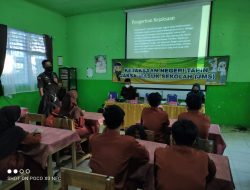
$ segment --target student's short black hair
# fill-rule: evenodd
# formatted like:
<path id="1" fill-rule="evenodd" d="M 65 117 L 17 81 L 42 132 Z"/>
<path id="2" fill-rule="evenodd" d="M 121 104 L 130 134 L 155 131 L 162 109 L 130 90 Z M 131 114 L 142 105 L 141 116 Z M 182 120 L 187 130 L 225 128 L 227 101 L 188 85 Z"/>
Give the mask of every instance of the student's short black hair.
<path id="1" fill-rule="evenodd" d="M 149 94 L 147 99 L 150 106 L 153 107 L 158 107 L 160 105 L 162 98 L 162 96 L 157 92 L 155 93 L 151 93 Z"/>
<path id="2" fill-rule="evenodd" d="M 111 129 L 115 129 L 119 128 L 122 123 L 123 123 L 125 114 L 124 112 L 119 106 L 115 105 L 111 105 L 106 107 L 105 108 L 103 114 L 105 120 L 104 121 L 107 128 Z"/>
<path id="3" fill-rule="evenodd" d="M 123 81 L 125 82 L 129 82 L 130 83 L 131 82 L 130 78 L 127 78 Z"/>
<path id="4" fill-rule="evenodd" d="M 173 138 L 175 142 L 177 145 L 181 145 L 192 146 L 194 142 L 197 137 L 198 133 L 198 130 L 196 126 L 192 121 L 188 120 L 178 120 L 180 121 L 176 121 L 172 126 L 172 132 Z"/>
<path id="5" fill-rule="evenodd" d="M 202 104 L 202 98 L 200 94 L 192 93 L 190 93 L 186 98 L 186 103 L 189 110 L 199 110 L 201 108 Z"/>

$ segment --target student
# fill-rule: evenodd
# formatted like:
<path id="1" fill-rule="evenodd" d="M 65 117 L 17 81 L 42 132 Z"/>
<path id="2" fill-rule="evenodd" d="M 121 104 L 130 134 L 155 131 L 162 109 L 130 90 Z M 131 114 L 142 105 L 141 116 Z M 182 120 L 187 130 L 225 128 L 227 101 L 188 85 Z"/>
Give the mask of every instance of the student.
<path id="1" fill-rule="evenodd" d="M 13 170 L 16 169 L 19 171 L 21 169 L 25 169 L 23 170 L 29 169 L 31 173 L 30 174 L 31 178 L 33 176 L 37 177 L 38 176 L 45 177 L 46 171 L 42 169 L 43 168 L 29 157 L 23 154 L 19 151 L 22 144 L 23 145 L 35 145 L 40 143 L 41 137 L 41 133 L 27 133 L 21 128 L 15 125 L 15 123 L 19 118 L 21 114 L 21 110 L 19 106 L 8 106 L 0 109 L 0 180 L 6 180 L 8 176 L 12 177 L 11 176 L 15 174 L 8 174 L 7 171 L 9 169 Z M 31 189 L 39 190 L 43 188 L 45 181 L 39 181 L 31 180 Z M 24 189 L 23 184 L 22 184 L 16 189 Z"/>
<path id="2" fill-rule="evenodd" d="M 157 92 L 157 93 L 150 93 L 147 99 L 151 107 L 144 108 L 141 115 L 141 123 L 145 128 L 149 130 L 154 131 L 155 135 L 155 141 L 162 142 L 163 142 L 166 140 L 162 137 L 164 137 L 165 133 L 168 133 L 168 126 L 170 122 L 169 121 L 168 114 L 159 107 L 160 104 L 162 99 L 161 95 Z M 169 143 L 169 141 L 166 142 Z"/>
<path id="3" fill-rule="evenodd" d="M 46 119 L 45 125 L 49 127 L 54 127 L 54 122 L 55 118 L 60 117 L 66 117 L 75 121 L 74 123 L 75 125 L 75 130 L 79 136 L 79 137 L 83 138 L 85 137 L 89 137 L 90 134 L 98 132 L 99 126 L 95 125 L 92 124 L 87 126 L 85 122 L 83 111 L 77 105 L 77 100 L 78 94 L 77 96 L 77 91 L 73 90 L 66 93 L 62 101 L 62 105 L 61 108 L 57 107 Z M 77 158 L 80 158 L 85 155 L 85 152 L 83 151 L 80 143 L 77 143 Z"/>
<path id="4" fill-rule="evenodd" d="M 62 106 L 59 113 L 59 116 L 64 116 L 75 120 L 76 130 L 76 131 L 80 136 L 81 137 L 86 137 L 92 133 L 96 133 L 98 130 L 98 126 L 87 126 L 85 123 L 84 115 L 82 109 L 78 107 L 77 102 L 77 100 L 78 96 L 77 91 L 73 90 L 68 92 L 67 92 L 65 96 L 62 101 Z"/>
<path id="5" fill-rule="evenodd" d="M 194 123 L 190 121 L 186 120 L 181 120 L 174 123 L 172 127 L 172 133 L 175 144 L 169 147 L 163 148 L 157 148 L 155 152 L 155 180 L 156 190 L 171 190 L 175 189 L 182 190 L 187 190 L 191 189 L 198 190 L 202 190 L 206 189 L 206 184 L 214 177 L 216 172 L 216 168 L 212 160 L 208 156 L 205 152 L 191 148 L 197 136 L 198 131 Z"/>
<path id="6" fill-rule="evenodd" d="M 203 92 L 202 92 L 200 88 L 200 84 L 196 83 L 192 86 L 192 87 L 191 91 L 187 94 L 187 97 L 193 94 L 196 94 L 200 96 L 203 104 L 205 103 L 205 96 Z"/>
<path id="7" fill-rule="evenodd" d="M 140 167 L 146 164 L 149 160 L 149 154 L 146 149 L 137 142 L 134 137 L 120 135 L 120 127 L 123 122 L 125 113 L 119 106 L 114 105 L 110 105 L 105 108 L 103 115 L 105 119 L 104 122 L 106 128 L 102 134 L 95 134 L 90 137 L 90 147 L 92 155 L 89 165 L 92 170 L 92 172 L 110 176 L 113 176 L 115 180 L 115 189 L 130 189 L 128 190 L 136 189 L 136 184 L 135 184 L 128 180 L 129 176 Z"/>
<path id="8" fill-rule="evenodd" d="M 210 123 L 210 118 L 204 114 L 200 112 L 199 111 L 202 105 L 202 100 L 199 94 L 190 94 L 186 99 L 187 107 L 188 111 L 180 114 L 178 117 L 178 120 L 187 119 L 187 120 L 191 120 L 197 126 L 198 130 L 199 137 L 203 139 L 208 139 Z"/>
<path id="9" fill-rule="evenodd" d="M 126 78 L 124 82 L 125 82 L 125 86 L 123 86 L 121 92 L 121 97 L 122 95 L 124 99 L 129 100 L 134 100 L 137 96 L 136 90 L 131 84 L 131 80 L 128 78 Z"/>

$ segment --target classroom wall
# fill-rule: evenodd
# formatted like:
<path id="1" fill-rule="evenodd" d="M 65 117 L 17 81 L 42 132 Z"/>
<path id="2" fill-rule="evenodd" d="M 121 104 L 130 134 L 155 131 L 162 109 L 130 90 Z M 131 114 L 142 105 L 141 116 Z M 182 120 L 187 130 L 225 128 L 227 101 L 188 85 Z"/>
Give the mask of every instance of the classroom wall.
<path id="1" fill-rule="evenodd" d="M 0 23 L 5 24 L 11 27 L 25 31 L 40 34 L 47 34 L 53 36 L 54 60 L 54 71 L 58 72 L 58 68 L 56 62 L 57 56 L 63 56 L 65 62 L 67 62 L 66 45 L 66 21 L 65 17 L 43 8 L 34 5 L 27 2 L 23 0 L 0 0 Z M 20 105 L 24 107 L 28 107 L 31 112 L 35 112 L 37 111 L 40 98 L 37 92 L 21 93 L 14 95 L 10 98 L 6 97 L 0 97 L 0 107 L 6 105 L 12 105 L 16 104 Z"/>
<path id="2" fill-rule="evenodd" d="M 249 59 L 250 39 L 250 23 L 248 20 L 250 16 L 248 9 L 250 5 L 250 1 L 244 0 L 237 2 L 233 0 L 214 0 L 213 5 L 210 39 L 210 55 L 230 55 L 230 63 L 228 77 L 228 82 L 226 86 L 208 86 L 206 95 L 207 99 L 206 106 L 206 113 L 211 116 L 211 122 L 228 125 L 237 125 L 250 126 L 248 122 L 250 114 L 248 98 L 250 94 L 250 75 L 248 74 L 250 69 Z M 119 91 L 122 86 L 111 82 L 111 59 L 116 58 L 124 58 L 125 50 L 125 15 L 123 11 L 119 10 L 116 11 L 100 12 L 75 16 L 67 18 L 67 31 L 68 39 L 67 43 L 69 60 L 68 66 L 78 67 L 78 74 L 79 102 L 80 106 L 89 111 L 96 111 L 105 100 L 107 96 L 107 91 Z M 96 74 L 90 79 L 86 77 L 86 70 L 89 66 L 94 69 L 94 55 L 106 55 L 108 62 L 108 72 L 105 74 Z"/>
<path id="3" fill-rule="evenodd" d="M 250 127 L 249 119 L 250 113 L 249 103 L 250 91 L 250 77 L 249 73 L 250 67 L 249 61 L 250 61 L 249 53 L 250 45 L 250 25 L 249 21 L 250 15 L 249 9 L 250 1 L 244 0 L 236 2 L 232 0 L 215 0 L 212 14 L 210 44 L 210 55 L 230 55 L 230 62 L 228 76 L 228 82 L 226 86 L 215 87 L 209 86 L 207 90 L 207 114 L 211 116 L 212 122 L 230 125 L 241 125 Z"/>
<path id="4" fill-rule="evenodd" d="M 104 102 L 108 95 L 108 91 L 120 91 L 121 85 L 117 83 L 113 83 L 111 76 L 112 72 L 111 61 L 114 58 L 124 58 L 125 54 L 125 13 L 121 11 L 113 11 L 109 12 L 95 13 L 71 17 L 67 18 L 67 33 L 68 39 L 67 43 L 69 48 L 68 51 L 68 55 L 70 59 L 69 66 L 73 67 L 77 67 L 78 82 L 79 104 L 83 109 L 90 111 L 96 111 Z M 107 55 L 107 73 L 103 74 L 99 74 L 95 73 L 95 55 Z M 86 74 L 87 68 L 91 68 L 94 70 L 94 74 L 92 78 L 88 78 Z"/>

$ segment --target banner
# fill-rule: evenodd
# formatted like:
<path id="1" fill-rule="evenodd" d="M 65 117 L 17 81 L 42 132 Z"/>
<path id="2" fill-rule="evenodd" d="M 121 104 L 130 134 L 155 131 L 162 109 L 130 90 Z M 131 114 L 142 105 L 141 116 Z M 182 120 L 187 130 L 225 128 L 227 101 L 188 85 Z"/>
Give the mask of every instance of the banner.
<path id="1" fill-rule="evenodd" d="M 179 85 L 187 84 L 191 84 L 198 83 L 202 85 L 226 85 L 227 74 L 229 63 L 229 56 L 212 56 L 214 57 L 196 58 L 175 58 L 153 59 L 113 59 L 112 62 L 113 67 L 112 78 L 113 82 L 124 82 L 125 78 L 130 78 L 132 83 L 149 84 L 181 84 Z"/>

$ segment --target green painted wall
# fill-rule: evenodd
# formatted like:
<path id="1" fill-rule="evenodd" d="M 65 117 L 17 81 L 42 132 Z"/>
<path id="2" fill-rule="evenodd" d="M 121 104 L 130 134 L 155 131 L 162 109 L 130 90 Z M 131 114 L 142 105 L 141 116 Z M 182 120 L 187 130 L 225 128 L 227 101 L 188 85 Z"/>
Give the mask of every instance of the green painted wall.
<path id="1" fill-rule="evenodd" d="M 250 77 L 249 73 L 250 67 L 249 61 L 250 61 L 249 53 L 250 45 L 250 21 L 249 23 L 250 14 L 249 9 L 250 1 L 246 0 L 242 0 L 236 3 L 234 0 L 215 0 L 214 3 L 212 18 L 210 45 L 210 55 L 230 55 L 230 61 L 228 77 L 228 82 L 226 86 L 216 87 L 208 87 L 207 94 L 207 114 L 211 116 L 212 121 L 215 123 L 250 126 L 249 120 L 250 112 L 249 102 L 250 92 Z"/>
<path id="2" fill-rule="evenodd" d="M 57 71 L 58 69 L 56 62 L 56 58 L 60 55 L 64 57 L 65 62 L 67 62 L 66 45 L 66 21 L 65 17 L 59 15 L 46 9 L 36 6 L 27 2 L 23 0 L 0 0 L 0 23 L 5 24 L 11 27 L 25 31 L 40 34 L 47 34 L 53 36 L 54 60 L 54 70 Z M 40 100 L 38 92 L 32 92 L 30 93 L 22 93 L 14 95 L 12 98 L 0 97 L 0 107 L 4 105 L 17 104 L 24 106 L 29 108 L 31 112 L 36 112 Z"/>
<path id="3" fill-rule="evenodd" d="M 250 114 L 248 99 L 250 95 L 250 75 L 248 74 L 250 69 L 249 59 L 250 39 L 250 23 L 248 20 L 250 16 L 248 9 L 250 5 L 250 1 L 246 0 L 237 3 L 233 0 L 214 0 L 212 15 L 210 43 L 210 55 L 231 55 L 229 71 L 228 84 L 225 86 L 207 87 L 207 95 L 206 111 L 211 117 L 213 123 L 232 125 L 241 125 L 250 126 L 248 122 Z M 124 58 L 125 50 L 125 14 L 121 11 L 106 12 L 87 14 L 67 18 L 68 45 L 68 54 L 70 62 L 69 65 L 78 68 L 78 77 L 79 97 L 81 97 L 79 101 L 81 107 L 91 111 L 96 111 L 99 106 L 103 103 L 107 96 L 107 92 L 111 90 L 120 91 L 120 85 L 111 82 L 111 58 Z M 108 61 L 108 74 L 94 74 L 92 79 L 86 78 L 86 69 L 90 67 L 94 68 L 94 55 L 107 55 Z"/>
<path id="4" fill-rule="evenodd" d="M 110 90 L 120 92 L 121 84 L 112 83 L 111 78 L 112 69 L 111 64 L 111 60 L 114 58 L 124 58 L 125 54 L 124 46 L 125 48 L 125 14 L 120 11 L 112 11 L 110 12 L 104 12 L 96 14 L 89 14 L 72 17 L 67 18 L 68 45 L 68 55 L 70 59 L 69 66 L 77 67 L 78 81 L 79 105 L 84 109 L 90 111 L 96 111 L 104 102 Z M 95 59 L 93 57 L 97 55 L 106 55 L 108 64 L 107 67 L 107 73 L 103 74 L 96 74 L 95 71 L 92 79 L 87 78 L 86 73 L 87 68 L 94 68 Z"/>

